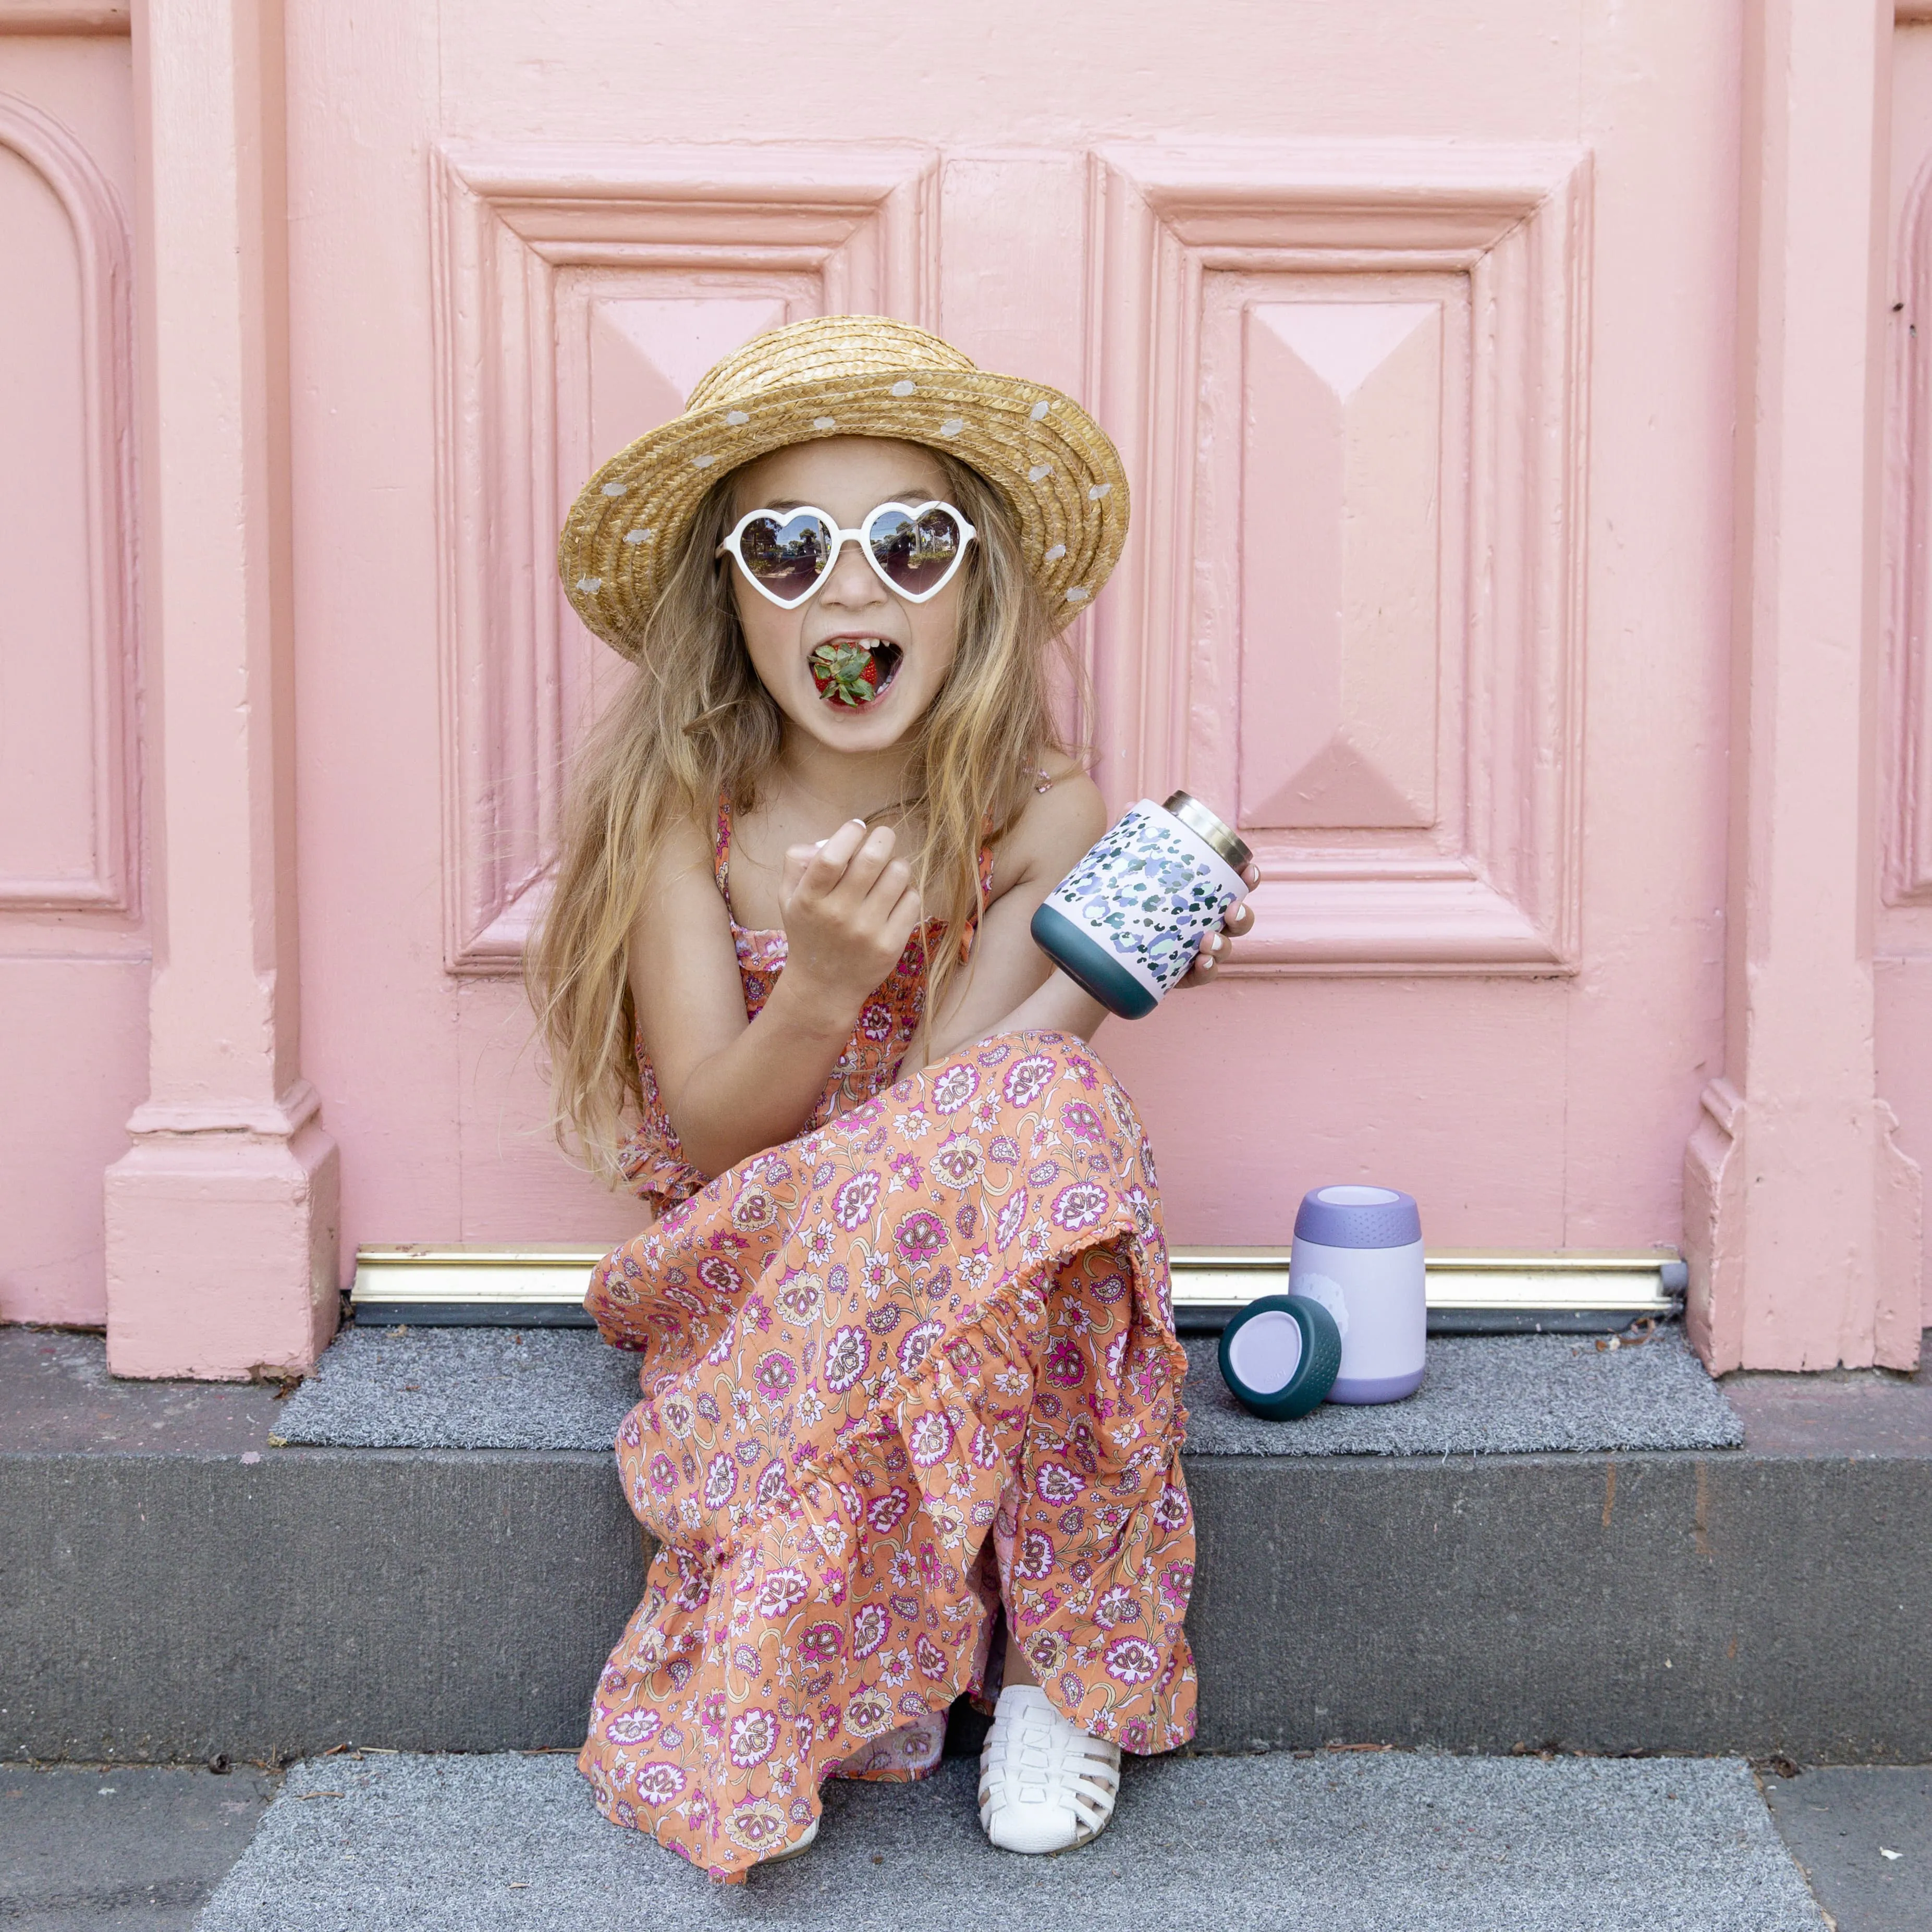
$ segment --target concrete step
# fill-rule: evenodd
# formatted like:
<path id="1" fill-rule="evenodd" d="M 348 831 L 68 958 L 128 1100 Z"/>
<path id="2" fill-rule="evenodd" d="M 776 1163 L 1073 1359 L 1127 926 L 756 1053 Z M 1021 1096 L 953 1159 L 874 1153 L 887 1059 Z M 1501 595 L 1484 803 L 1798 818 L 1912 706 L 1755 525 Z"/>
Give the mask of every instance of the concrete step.
<path id="1" fill-rule="evenodd" d="M 1924 1378 L 1737 1378 L 1727 1386 L 1746 1440 L 1733 1450 L 1424 1455 L 1251 1454 L 1229 1437 L 1186 1458 L 1200 1529 L 1198 1580 L 1189 1625 L 1202 1668 L 1202 1748 L 1309 1748 L 1333 1740 L 1505 1753 L 1516 1748 L 1786 1755 L 1802 1762 L 1924 1761 L 1932 1744 L 1932 1389 Z M 292 1760 L 343 1743 L 484 1751 L 574 1744 L 580 1737 L 586 1688 L 640 1593 L 645 1551 L 603 1454 L 542 1449 L 418 1451 L 271 1447 L 286 1409 L 266 1389 L 113 1384 L 93 1340 L 0 1331 L 0 1754 L 40 1759 Z"/>
<path id="2" fill-rule="evenodd" d="M 701 1932 L 708 1927 L 884 1928 L 952 1923 L 985 1932 L 1178 1925 L 1350 1932 L 1821 1932 L 1826 1922 L 1775 1830 L 1748 1766 L 1736 1760 L 1508 1760 L 1325 1751 L 1317 1755 L 1130 1761 L 1111 1828 L 1089 1847 L 1047 1859 L 994 1852 L 977 1826 L 972 1763 L 950 1760 L 928 1784 L 828 1786 L 819 1840 L 798 1859 L 754 1872 L 742 1887 L 719 1887 L 649 1840 L 601 1821 L 568 1756 L 338 1757 L 298 1766 L 241 1859 L 196 1922 L 200 1932 L 329 1932 L 404 1924 L 424 1932 L 514 1926 L 594 1932 Z"/>

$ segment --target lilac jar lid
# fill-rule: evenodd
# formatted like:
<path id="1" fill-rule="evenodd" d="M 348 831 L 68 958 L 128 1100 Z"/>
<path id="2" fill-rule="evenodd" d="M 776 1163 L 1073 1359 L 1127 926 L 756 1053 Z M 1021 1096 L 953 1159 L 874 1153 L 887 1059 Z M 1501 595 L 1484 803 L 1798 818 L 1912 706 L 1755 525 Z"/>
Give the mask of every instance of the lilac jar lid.
<path id="1" fill-rule="evenodd" d="M 1421 1240 L 1419 1213 L 1414 1199 L 1407 1194 L 1385 1188 L 1355 1185 L 1334 1185 L 1310 1191 L 1300 1203 L 1294 1229 L 1294 1238 L 1323 1246 L 1340 1248 L 1377 1249 L 1408 1246 Z"/>

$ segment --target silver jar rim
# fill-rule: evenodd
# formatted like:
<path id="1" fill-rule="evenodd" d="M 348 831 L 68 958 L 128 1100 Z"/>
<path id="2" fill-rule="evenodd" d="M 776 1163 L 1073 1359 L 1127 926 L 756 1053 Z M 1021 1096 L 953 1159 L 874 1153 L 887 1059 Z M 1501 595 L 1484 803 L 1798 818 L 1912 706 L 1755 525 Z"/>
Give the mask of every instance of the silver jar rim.
<path id="1" fill-rule="evenodd" d="M 1252 859 L 1250 848 L 1236 832 L 1201 802 L 1185 790 L 1176 790 L 1164 801 L 1163 808 L 1193 831 L 1237 873 L 1240 873 Z"/>

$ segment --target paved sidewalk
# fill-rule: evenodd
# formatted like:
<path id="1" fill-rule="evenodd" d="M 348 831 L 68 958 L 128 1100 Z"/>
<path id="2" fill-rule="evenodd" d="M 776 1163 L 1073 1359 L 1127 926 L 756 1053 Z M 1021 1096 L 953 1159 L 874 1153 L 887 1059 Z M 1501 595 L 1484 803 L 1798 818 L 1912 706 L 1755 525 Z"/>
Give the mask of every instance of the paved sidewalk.
<path id="1" fill-rule="evenodd" d="M 425 1932 L 686 1932 L 753 1924 L 783 1932 L 893 1932 L 935 1922 L 1006 1932 L 1079 1924 L 1093 1932 L 1139 1932 L 1148 1925 L 1285 1932 L 1823 1932 L 1825 1922 L 1777 1834 L 1748 1768 L 1738 1760 L 1472 1759 L 1428 1754 L 1329 1753 L 1144 1761 L 1130 1766 L 1113 1826 L 1096 1845 L 1056 1859 L 1026 1859 L 993 1851 L 976 1822 L 972 1762 L 950 1760 L 929 1784 L 832 1784 L 818 1842 L 805 1857 L 755 1872 L 745 1886 L 718 1887 L 646 1840 L 602 1822 L 568 1756 L 340 1757 L 296 1766 L 253 1844 L 197 1922 L 200 1932 L 342 1932 L 375 1924 Z"/>
<path id="2" fill-rule="evenodd" d="M 1768 1774 L 1762 1780 L 1778 1829 L 1841 1932 L 1928 1932 L 1932 1928 L 1932 1766 L 1818 1768 L 1789 1780 Z"/>
<path id="3" fill-rule="evenodd" d="M 245 1767 L 219 1776 L 205 1769 L 170 1766 L 34 1767 L 10 1764 L 0 1768 L 0 1925 L 8 1932 L 188 1932 L 198 1910 L 245 1849 L 280 1780 Z"/>
<path id="4" fill-rule="evenodd" d="M 0 1925 L 8 1932 L 190 1932 L 201 1907 L 245 1850 L 280 1780 L 244 1767 L 220 1778 L 200 1768 L 124 1766 L 100 1768 L 0 1767 Z M 1813 1768 L 1790 1780 L 1767 1774 L 1761 1780 L 1777 1829 L 1840 1932 L 1932 1932 L 1932 1766 Z M 505 1888 L 469 1922 L 480 1926 L 542 1927 L 539 1902 Z M 944 1807 L 948 1835 L 972 1844 L 950 1813 L 970 1804 L 968 1776 L 953 1770 L 960 1792 L 904 1793 L 901 1807 Z M 1126 1836 L 1096 1848 L 1094 1862 L 1020 1868 L 1022 1876 L 1096 1869 L 1126 1845 Z M 1301 1765 L 1342 1768 L 1361 1762 L 1354 1754 L 1324 1754 Z M 505 1760 L 416 1760 L 416 1763 L 476 1769 Z M 381 1761 L 344 1754 L 304 1774 L 345 1763 L 361 1768 Z M 748 1902 L 765 1888 L 762 1881 L 742 1894 L 740 1914 L 760 1918 Z M 690 1876 L 665 1861 L 657 1875 L 673 1885 Z M 549 1777 L 568 1807 L 570 1781 L 553 1769 Z M 210 1925 L 241 1922 L 226 1903 Z M 942 1822 L 937 1809 L 909 1821 L 930 1827 Z M 1520 1914 L 1496 1918 L 1496 1925 L 1538 1923 Z M 1700 1918 L 1676 1922 L 1701 1932 L 1711 1923 Z M 875 1878 L 867 1852 L 859 1882 Z M 314 1789 L 340 1788 L 311 1776 Z"/>

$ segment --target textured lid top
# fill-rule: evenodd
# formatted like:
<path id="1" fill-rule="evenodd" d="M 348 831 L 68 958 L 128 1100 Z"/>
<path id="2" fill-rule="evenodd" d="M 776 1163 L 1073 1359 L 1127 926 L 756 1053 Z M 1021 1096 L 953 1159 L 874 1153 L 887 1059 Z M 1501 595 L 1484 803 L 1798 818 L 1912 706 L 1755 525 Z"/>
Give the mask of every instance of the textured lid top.
<path id="1" fill-rule="evenodd" d="M 1396 1190 L 1370 1186 L 1334 1185 L 1312 1190 L 1304 1196 L 1293 1231 L 1297 1238 L 1332 1247 L 1367 1249 L 1406 1246 L 1421 1240 L 1419 1211 L 1414 1198 Z"/>

